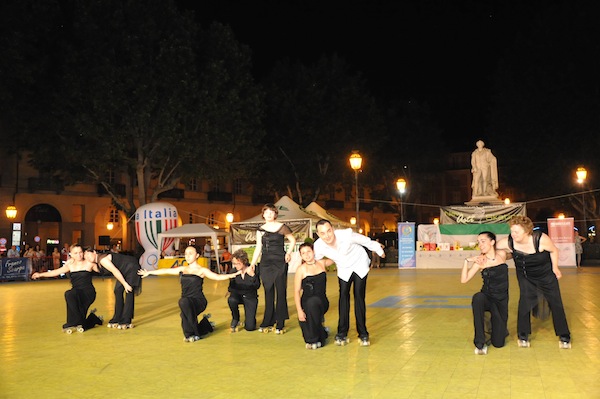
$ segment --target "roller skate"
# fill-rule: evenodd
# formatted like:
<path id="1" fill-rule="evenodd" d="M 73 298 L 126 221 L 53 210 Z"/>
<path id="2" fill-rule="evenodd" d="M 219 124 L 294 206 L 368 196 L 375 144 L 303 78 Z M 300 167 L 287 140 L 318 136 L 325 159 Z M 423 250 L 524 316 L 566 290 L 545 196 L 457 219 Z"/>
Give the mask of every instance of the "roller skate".
<path id="1" fill-rule="evenodd" d="M 529 348 L 530 346 L 530 342 L 528 338 L 527 334 L 519 334 L 518 337 L 518 347 Z"/>
<path id="2" fill-rule="evenodd" d="M 335 344 L 338 346 L 344 346 L 348 344 L 350 342 L 348 338 L 345 336 L 336 335 L 335 340 Z"/>
<path id="3" fill-rule="evenodd" d="M 363 337 L 359 337 L 359 342 L 358 340 L 359 346 L 370 346 L 370 344 L 369 337 L 367 336 Z"/>
<path id="4" fill-rule="evenodd" d="M 62 331 L 67 334 L 71 334 L 76 331 L 79 332 L 83 332 L 84 330 L 82 325 L 79 325 L 75 326 L 64 327 Z"/>
<path id="5" fill-rule="evenodd" d="M 314 343 L 306 343 L 305 348 L 311 350 L 315 350 L 322 347 L 322 346 L 321 342 L 318 342 Z"/>
<path id="6" fill-rule="evenodd" d="M 118 329 L 119 325 L 119 323 L 116 323 L 110 322 L 106 324 L 107 328 L 111 328 Z"/>
<path id="7" fill-rule="evenodd" d="M 272 326 L 268 326 L 266 327 L 259 327 L 258 331 L 261 333 L 268 333 L 274 330 Z"/>
<path id="8" fill-rule="evenodd" d="M 192 343 L 200 340 L 201 338 L 198 336 L 189 336 L 191 337 L 186 337 L 184 338 L 184 342 L 188 342 Z"/>
<path id="9" fill-rule="evenodd" d="M 478 355 L 487 355 L 488 350 L 488 346 L 486 345 L 485 345 L 480 349 L 476 347 L 474 351 L 475 354 Z"/>
<path id="10" fill-rule="evenodd" d="M 571 349 L 571 346 L 570 337 L 566 336 L 561 336 L 559 340 L 559 348 L 562 349 Z"/>
<path id="11" fill-rule="evenodd" d="M 130 329 L 134 328 L 134 325 L 131 323 L 127 324 L 119 324 L 115 327 L 118 329 L 123 330 Z"/>
<path id="12" fill-rule="evenodd" d="M 231 333 L 234 333 L 239 331 L 244 327 L 244 323 L 243 322 L 239 322 L 235 320 L 233 320 L 231 324 Z"/>
<path id="13" fill-rule="evenodd" d="M 282 327 L 283 328 L 278 328 L 274 330 L 275 334 L 280 335 L 282 335 L 286 333 L 287 331 L 286 329 Z"/>

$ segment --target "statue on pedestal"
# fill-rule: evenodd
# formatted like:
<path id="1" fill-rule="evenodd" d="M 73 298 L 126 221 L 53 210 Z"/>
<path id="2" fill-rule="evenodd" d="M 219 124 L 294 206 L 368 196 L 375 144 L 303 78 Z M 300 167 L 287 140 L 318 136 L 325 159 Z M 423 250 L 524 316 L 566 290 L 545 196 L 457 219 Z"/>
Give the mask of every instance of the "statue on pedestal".
<path id="1" fill-rule="evenodd" d="M 485 148 L 485 143 L 480 139 L 476 144 L 476 149 L 472 152 L 471 161 L 472 169 L 471 171 L 473 176 L 472 183 L 472 198 L 475 199 L 479 197 L 497 199 L 498 195 L 497 191 L 498 187 L 498 181 L 497 160 L 489 148 Z"/>

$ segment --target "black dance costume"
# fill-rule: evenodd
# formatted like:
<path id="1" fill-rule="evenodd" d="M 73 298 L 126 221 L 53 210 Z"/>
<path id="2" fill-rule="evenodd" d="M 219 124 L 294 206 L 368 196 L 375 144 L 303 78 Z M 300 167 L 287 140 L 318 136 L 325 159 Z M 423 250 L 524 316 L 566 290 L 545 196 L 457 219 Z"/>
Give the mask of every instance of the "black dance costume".
<path id="1" fill-rule="evenodd" d="M 475 333 L 474 340 L 474 344 L 478 349 L 482 349 L 486 342 L 484 327 L 484 313 L 489 310 L 491 317 L 491 342 L 494 347 L 503 347 L 505 344 L 505 339 L 508 334 L 507 326 L 508 316 L 508 265 L 505 263 L 492 267 L 486 268 L 481 270 L 481 274 L 483 281 L 483 285 L 481 291 L 473 295 L 472 302 L 473 316 Z"/>
<path id="2" fill-rule="evenodd" d="M 302 281 L 302 289 L 303 291 L 301 299 L 302 308 L 306 316 L 306 321 L 299 321 L 305 343 L 312 344 L 320 343 L 324 346 L 328 334 L 323 325 L 324 315 L 328 310 L 329 306 L 329 302 L 326 296 L 326 285 L 327 277 L 325 271 L 316 275 L 306 276 Z"/>
<path id="3" fill-rule="evenodd" d="M 257 291 L 260 286 L 260 281 L 258 273 L 258 266 L 255 270 L 255 276 L 245 274 L 243 279 L 241 274 L 230 280 L 228 291 L 230 294 L 228 302 L 232 315 L 231 327 L 234 328 L 238 325 L 240 318 L 239 305 L 243 303 L 245 315 L 245 319 L 244 328 L 248 331 L 252 331 L 256 329 L 256 314 L 258 303 L 258 296 Z"/>
<path id="4" fill-rule="evenodd" d="M 280 229 L 276 232 L 271 232 L 258 228 L 262 233 L 262 251 L 260 265 L 262 282 L 265 294 L 265 311 L 263 321 L 260 326 L 261 328 L 270 327 L 276 324 L 276 329 L 281 330 L 284 328 L 285 320 L 289 318 L 287 299 L 287 281 L 288 265 L 285 260 L 284 240 L 286 235 L 292 233 L 288 226 L 282 225 Z"/>
<path id="5" fill-rule="evenodd" d="M 508 236 L 508 244 L 513 253 L 517 277 L 520 289 L 520 296 L 518 310 L 517 330 L 519 339 L 527 341 L 531 330 L 531 323 L 530 314 L 532 310 L 538 303 L 538 291 L 542 294 L 547 301 L 552 314 L 554 328 L 556 335 L 560 337 L 561 341 L 570 342 L 570 334 L 560 292 L 558 281 L 552 269 L 551 257 L 548 251 L 539 252 L 539 244 L 542 232 L 538 231 L 532 233 L 534 246 L 536 252 L 531 254 L 525 253 L 514 249 L 512 236 Z"/>
<path id="6" fill-rule="evenodd" d="M 125 289 L 121 282 L 117 280 L 114 288 L 115 300 L 115 307 L 114 314 L 109 323 L 123 325 L 127 325 L 131 324 L 134 314 L 134 310 L 135 296 L 141 294 L 142 277 L 136 273 L 140 268 L 138 261 L 135 257 L 116 253 L 111 253 L 112 262 L 121 273 L 126 281 L 133 289 L 131 293 L 126 293 L 124 298 Z"/>
<path id="7" fill-rule="evenodd" d="M 96 298 L 96 292 L 92 282 L 92 273 L 86 270 L 70 272 L 72 288 L 64 293 L 66 302 L 67 312 L 67 322 L 63 325 L 63 329 L 80 326 L 85 330 L 91 329 L 96 325 L 102 325 L 102 320 L 92 312 L 86 317 L 89 308 Z"/>
<path id="8" fill-rule="evenodd" d="M 193 274 L 186 274 L 180 273 L 180 279 L 182 290 L 182 295 L 179 300 L 180 314 L 182 322 L 182 327 L 185 338 L 197 337 L 199 338 L 213 331 L 213 327 L 205 316 L 198 323 L 198 316 L 207 308 L 207 301 L 203 293 L 203 278 Z"/>

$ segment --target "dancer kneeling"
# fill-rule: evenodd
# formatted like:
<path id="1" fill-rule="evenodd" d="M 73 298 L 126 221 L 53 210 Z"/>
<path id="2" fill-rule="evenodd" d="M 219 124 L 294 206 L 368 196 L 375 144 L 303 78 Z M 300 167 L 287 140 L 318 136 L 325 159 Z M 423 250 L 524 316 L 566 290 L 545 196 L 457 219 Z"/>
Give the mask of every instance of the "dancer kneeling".
<path id="1" fill-rule="evenodd" d="M 250 262 L 247 253 L 242 249 L 238 249 L 232 256 L 232 265 L 238 273 L 230 282 L 228 290 L 229 291 L 228 304 L 232 313 L 231 332 L 237 332 L 240 325 L 240 318 L 239 305 L 243 304 L 245 316 L 244 328 L 248 331 L 252 331 L 256 329 L 256 313 L 258 305 L 258 296 L 257 291 L 260 286 L 260 280 L 258 274 L 258 267 L 256 270 L 249 267 Z"/>
<path id="2" fill-rule="evenodd" d="M 304 243 L 299 246 L 299 251 L 303 262 L 297 269 L 295 274 L 294 293 L 295 301 L 299 322 L 306 345 L 306 349 L 315 349 L 319 348 L 325 344 L 328 333 L 323 325 L 324 315 L 328 310 L 329 306 L 329 302 L 326 296 L 326 285 L 327 279 L 325 267 L 328 266 L 325 262 L 334 262 L 327 259 L 316 261 L 314 257 L 313 245 L 309 243 Z"/>
<path id="3" fill-rule="evenodd" d="M 96 298 L 96 292 L 92 282 L 92 272 L 99 272 L 98 266 L 84 259 L 83 253 L 83 249 L 80 244 L 75 244 L 70 247 L 70 252 L 71 258 L 60 268 L 41 273 L 37 272 L 32 274 L 32 279 L 37 279 L 41 277 L 56 277 L 66 273 L 70 273 L 72 288 L 64 293 L 67 307 L 67 318 L 66 322 L 63 326 L 63 331 L 70 334 L 75 330 L 82 332 L 92 328 L 96 325 L 101 325 L 103 320 L 95 314 L 95 308 L 88 316 L 87 313 L 89 308 Z"/>
<path id="4" fill-rule="evenodd" d="M 505 339 L 508 334 L 507 326 L 508 314 L 508 267 L 506 263 L 507 253 L 502 250 L 495 250 L 496 235 L 487 231 L 479 234 L 477 239 L 481 252 L 480 256 L 465 259 L 461 275 L 461 283 L 466 283 L 480 270 L 483 281 L 481 291 L 473 295 L 472 306 L 475 334 L 474 338 L 475 354 L 483 355 L 487 353 L 487 346 L 484 323 L 484 315 L 486 311 L 490 312 L 491 318 L 491 344 L 495 347 L 504 347 Z M 467 266 L 473 261 L 472 268 Z"/>
<path id="5" fill-rule="evenodd" d="M 165 269 L 161 269 L 150 271 L 143 269 L 137 272 L 143 278 L 149 275 L 180 275 L 180 280 L 182 288 L 182 295 L 179 301 L 179 305 L 181 312 L 182 327 L 184 335 L 184 341 L 189 342 L 193 342 L 198 340 L 203 336 L 213 331 L 213 328 L 206 315 L 198 323 L 198 316 L 207 308 L 207 300 L 203 293 L 203 279 L 206 277 L 213 280 L 225 280 L 236 277 L 239 273 L 224 275 L 220 275 L 213 272 L 206 268 L 199 266 L 196 262 L 199 256 L 198 249 L 194 246 L 188 246 L 185 250 L 185 259 L 188 265 L 175 268 Z"/>

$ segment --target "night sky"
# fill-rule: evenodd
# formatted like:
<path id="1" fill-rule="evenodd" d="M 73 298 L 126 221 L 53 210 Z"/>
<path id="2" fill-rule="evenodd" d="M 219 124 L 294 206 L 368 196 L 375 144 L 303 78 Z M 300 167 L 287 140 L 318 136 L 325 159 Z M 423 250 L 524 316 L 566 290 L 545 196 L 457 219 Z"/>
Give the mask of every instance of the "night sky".
<path id="1" fill-rule="evenodd" d="M 266 1 L 211 0 L 207 1 L 182 1 L 185 7 L 193 9 L 202 24 L 216 20 L 231 26 L 238 40 L 252 48 L 256 76 L 260 77 L 268 72 L 278 59 L 287 58 L 309 64 L 314 62 L 323 54 L 330 55 L 334 53 L 346 60 L 353 69 L 361 72 L 375 95 L 387 99 L 414 99 L 429 104 L 435 121 L 443 131 L 447 147 L 455 151 L 470 151 L 478 138 L 484 137 L 487 113 L 492 92 L 492 79 L 498 63 L 519 35 L 526 33 L 533 20 L 551 2 L 531 1 L 483 0 L 349 1 Z"/>

